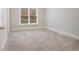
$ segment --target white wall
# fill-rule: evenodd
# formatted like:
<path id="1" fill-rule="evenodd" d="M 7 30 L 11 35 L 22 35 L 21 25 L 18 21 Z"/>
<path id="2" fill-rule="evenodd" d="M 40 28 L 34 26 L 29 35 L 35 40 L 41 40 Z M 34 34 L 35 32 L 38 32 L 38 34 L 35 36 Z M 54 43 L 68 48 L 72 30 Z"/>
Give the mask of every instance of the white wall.
<path id="1" fill-rule="evenodd" d="M 8 8 L 2 8 L 1 14 L 1 18 L 2 24 L 1 26 L 5 28 L 5 30 L 4 28 L 1 32 L 0 30 L 0 50 L 3 50 L 5 43 L 8 37 L 9 31 L 9 17 L 8 19 L 9 15 L 9 12 L 8 14 L 9 10 Z"/>
<path id="2" fill-rule="evenodd" d="M 39 7 L 38 12 L 38 16 L 39 14 L 38 19 L 38 24 L 36 25 L 31 25 L 33 26 L 27 25 L 20 25 L 19 21 L 20 23 L 20 9 L 18 8 L 11 8 L 10 11 L 10 30 L 15 30 L 19 29 L 17 30 L 21 29 L 25 29 L 28 28 L 26 29 L 30 28 L 34 28 L 43 27 L 45 25 L 44 22 L 45 18 L 44 20 L 45 16 L 44 14 L 45 14 L 44 8 L 40 9 Z"/>
<path id="3" fill-rule="evenodd" d="M 0 26 L 1 24 L 1 7 L 0 9 Z"/>
<path id="4" fill-rule="evenodd" d="M 46 27 L 47 27 L 61 31 L 66 32 L 72 34 L 74 34 L 79 35 L 79 9 L 78 8 L 74 9 L 76 8 L 47 8 L 45 9 L 41 8 L 43 9 L 39 8 L 38 16 L 39 14 L 39 24 L 37 25 L 31 25 L 33 26 L 27 25 L 21 25 L 19 24 L 20 18 L 20 12 L 19 8 L 11 8 L 10 11 L 10 17 L 11 15 L 10 20 L 10 30 L 22 29 L 26 28 L 24 29 L 28 28 L 41 27 L 46 25 Z"/>
<path id="5" fill-rule="evenodd" d="M 47 8 L 46 11 L 46 23 L 47 27 L 51 27 L 50 28 L 62 31 L 73 34 L 75 34 L 79 35 L 79 8 L 74 9 L 76 8 Z"/>

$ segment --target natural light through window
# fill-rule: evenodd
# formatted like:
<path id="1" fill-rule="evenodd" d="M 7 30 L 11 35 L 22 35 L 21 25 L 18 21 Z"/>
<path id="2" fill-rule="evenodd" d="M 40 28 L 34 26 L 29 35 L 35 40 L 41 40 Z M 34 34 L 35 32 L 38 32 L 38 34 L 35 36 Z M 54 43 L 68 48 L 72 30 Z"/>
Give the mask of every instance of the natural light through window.
<path id="1" fill-rule="evenodd" d="M 38 15 L 37 8 L 21 8 L 21 24 L 38 24 L 38 18 L 37 13 Z"/>

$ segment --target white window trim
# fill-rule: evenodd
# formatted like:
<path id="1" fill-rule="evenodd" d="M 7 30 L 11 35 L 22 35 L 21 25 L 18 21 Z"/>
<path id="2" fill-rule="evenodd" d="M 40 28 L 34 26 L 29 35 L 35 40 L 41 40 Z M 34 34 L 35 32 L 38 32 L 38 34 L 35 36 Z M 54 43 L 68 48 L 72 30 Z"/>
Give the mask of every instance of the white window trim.
<path id="1" fill-rule="evenodd" d="M 38 23 L 38 8 L 36 8 L 36 17 L 37 15 L 36 23 L 30 23 L 30 17 L 28 17 L 28 23 L 22 24 L 21 21 L 21 7 L 20 10 L 20 23 L 19 21 L 20 25 L 37 25 Z M 28 16 L 30 16 L 30 10 L 29 9 L 31 8 L 28 8 Z"/>

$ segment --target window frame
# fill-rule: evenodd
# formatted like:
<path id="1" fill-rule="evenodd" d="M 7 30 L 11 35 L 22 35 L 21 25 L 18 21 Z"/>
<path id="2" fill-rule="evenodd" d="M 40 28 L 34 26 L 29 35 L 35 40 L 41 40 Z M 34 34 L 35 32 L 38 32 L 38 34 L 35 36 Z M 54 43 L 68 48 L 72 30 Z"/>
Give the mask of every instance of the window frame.
<path id="1" fill-rule="evenodd" d="M 21 7 L 20 9 L 20 25 L 37 25 L 38 23 L 38 8 L 34 8 L 36 9 L 36 23 L 30 23 L 30 8 L 28 8 L 28 23 L 23 23 L 25 24 L 21 23 L 22 18 L 21 20 Z"/>

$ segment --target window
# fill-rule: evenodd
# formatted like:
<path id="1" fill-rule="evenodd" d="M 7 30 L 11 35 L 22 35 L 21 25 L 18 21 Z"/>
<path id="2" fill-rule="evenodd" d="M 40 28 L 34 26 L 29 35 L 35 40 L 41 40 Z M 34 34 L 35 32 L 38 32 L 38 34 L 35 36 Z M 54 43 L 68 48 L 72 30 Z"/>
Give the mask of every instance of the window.
<path id="1" fill-rule="evenodd" d="M 36 8 L 21 8 L 21 24 L 38 24 L 38 14 L 37 16 L 38 13 Z"/>

